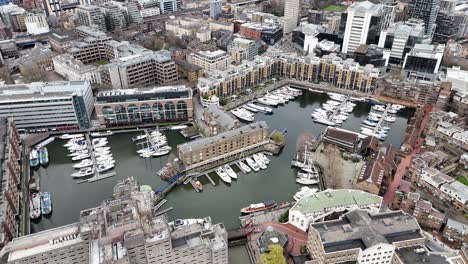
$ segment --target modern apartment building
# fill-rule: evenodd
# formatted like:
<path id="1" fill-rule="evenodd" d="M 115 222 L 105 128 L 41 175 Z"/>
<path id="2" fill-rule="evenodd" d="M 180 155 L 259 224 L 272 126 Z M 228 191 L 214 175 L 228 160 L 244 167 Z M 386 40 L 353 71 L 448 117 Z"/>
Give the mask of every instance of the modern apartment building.
<path id="1" fill-rule="evenodd" d="M 436 21 L 439 8 L 439 0 L 413 0 L 408 5 L 408 13 L 409 17 L 423 19 L 425 26 L 425 31 L 426 35 L 430 35 L 431 39 L 434 34 L 436 26 Z"/>
<path id="2" fill-rule="evenodd" d="M 383 28 L 383 5 L 379 4 L 374 4 L 368 1 L 357 2 L 348 8 L 346 15 L 342 18 L 341 24 L 346 23 L 344 32 L 342 50 L 343 53 L 354 52 L 357 47 L 362 44 L 377 44 L 380 32 Z M 346 18 L 346 20 L 342 19 Z"/>
<path id="3" fill-rule="evenodd" d="M 158 0 L 158 2 L 157 4 L 161 12 L 161 14 L 177 12 L 180 9 L 182 0 Z"/>
<path id="4" fill-rule="evenodd" d="M 108 3 L 103 3 L 100 7 L 104 15 L 107 28 L 107 30 L 111 31 L 116 29 L 119 28 L 124 28 L 127 26 L 127 22 L 126 13 L 116 5 L 111 2 L 106 2 Z"/>
<path id="5" fill-rule="evenodd" d="M 25 24 L 27 32 L 32 35 L 44 34 L 49 32 L 49 28 L 45 14 L 41 13 L 34 14 L 30 13 L 26 15 L 25 20 Z"/>
<path id="6" fill-rule="evenodd" d="M 309 230 L 309 225 L 318 221 L 323 221 L 325 217 L 334 214 L 344 213 L 345 211 L 360 210 L 367 210 L 372 213 L 376 213 L 379 212 L 382 202 L 382 197 L 364 191 L 351 189 L 338 189 L 336 190 L 329 189 L 317 193 L 311 196 L 305 197 L 296 202 L 289 211 L 289 223 L 304 231 Z"/>
<path id="7" fill-rule="evenodd" d="M 185 264 L 193 263 L 208 264 L 228 264 L 227 235 L 226 230 L 222 224 L 213 224 L 209 216 L 202 219 L 179 219 L 173 222 L 168 222 L 166 215 L 156 216 L 153 210 L 157 200 L 153 191 L 143 191 L 132 177 L 117 184 L 114 188 L 113 198 L 105 201 L 100 206 L 81 211 L 79 222 L 51 229 L 14 239 L 5 250 L 7 263 L 16 264 L 75 263 L 79 264 L 98 263 L 152 263 Z"/>
<path id="8" fill-rule="evenodd" d="M 55 52 L 61 54 L 65 53 L 67 49 L 71 47 L 72 42 L 76 40 L 78 38 L 75 34 L 75 30 L 71 30 L 57 31 L 52 31 L 49 35 L 48 39 L 51 49 Z"/>
<path id="9" fill-rule="evenodd" d="M 171 32 L 175 35 L 180 37 L 181 36 L 188 36 L 193 37 L 197 39 L 201 42 L 206 42 L 211 40 L 211 30 L 208 24 L 201 20 L 196 18 L 188 17 L 179 18 L 171 19 L 167 20 L 165 24 L 167 31 Z"/>
<path id="10" fill-rule="evenodd" d="M 41 0 L 41 5 L 43 10 L 44 10 L 47 17 L 54 15 L 59 18 L 61 14 L 66 13 L 72 14 L 75 13 L 75 9 L 81 4 L 84 4 L 85 1 L 82 2 L 78 0 L 65 1 L 63 0 Z"/>
<path id="11" fill-rule="evenodd" d="M 179 159 L 187 170 L 205 166 L 215 165 L 218 161 L 222 161 L 236 155 L 239 155 L 244 152 L 248 153 L 250 151 L 261 147 L 268 143 L 268 125 L 263 121 L 261 121 L 240 127 L 233 130 L 222 132 L 212 137 L 208 137 L 199 139 L 179 145 L 177 146 Z"/>
<path id="12" fill-rule="evenodd" d="M 300 5 L 300 0 L 285 0 L 284 5 L 285 5 L 284 12 L 284 21 L 283 32 L 286 34 L 291 33 L 297 26 L 299 21 Z"/>
<path id="13" fill-rule="evenodd" d="M 109 127 L 151 123 L 177 122 L 184 121 L 192 121 L 193 117 L 193 112 L 192 92 L 191 88 L 181 85 L 176 86 L 170 86 L 110 91 L 98 93 L 96 97 L 95 109 L 98 120 L 101 127 Z"/>
<path id="14" fill-rule="evenodd" d="M 92 65 L 85 65 L 82 61 L 75 59 L 72 55 L 68 54 L 64 54 L 53 57 L 54 71 L 62 76 L 67 80 L 72 81 L 88 81 L 92 83 L 102 84 L 101 75 L 96 66 Z"/>
<path id="15" fill-rule="evenodd" d="M 37 83 L 10 85 L 5 85 L 0 88 L 0 117 L 11 118 L 15 123 L 18 128 L 30 130 L 39 129 L 85 129 L 90 127 L 90 118 L 93 110 L 94 100 L 91 88 L 91 84 L 87 81 L 57 81 L 59 82 Z"/>
<path id="16" fill-rule="evenodd" d="M 410 52 L 406 53 L 404 61 L 402 66 L 406 76 L 405 77 L 410 80 L 422 80 L 433 81 L 436 79 L 439 68 L 441 64 L 444 53 L 445 45 L 442 44 L 438 45 L 416 44 Z"/>
<path id="17" fill-rule="evenodd" d="M 258 55 L 258 50 L 259 46 L 256 41 L 242 38 L 236 38 L 231 41 L 231 42 L 228 47 L 228 52 L 231 57 L 231 62 L 237 64 L 241 63 L 244 60 L 253 60 L 256 55 Z"/>
<path id="18" fill-rule="evenodd" d="M 0 198 L 0 248 L 2 248 L 11 240 L 18 236 L 19 232 L 17 218 L 20 212 L 20 196 L 18 188 L 20 184 L 20 175 L 21 171 L 19 162 L 21 158 L 20 137 L 14 121 L 1 117 L 0 120 L 0 139 L 2 143 L 0 145 L 0 187 L 1 191 Z"/>
<path id="19" fill-rule="evenodd" d="M 74 58 L 86 64 L 101 60 L 105 60 L 111 62 L 99 68 L 101 75 L 102 83 L 117 89 L 125 89 L 133 87 L 142 87 L 157 84 L 171 84 L 178 80 L 177 71 L 175 62 L 171 58 L 171 54 L 167 51 L 160 51 L 154 52 L 140 46 L 124 42 L 120 42 L 113 40 L 104 33 L 96 30 L 92 28 L 80 26 L 77 30 L 77 34 L 83 38 L 83 40 L 72 44 L 72 47 L 67 50 Z"/>
<path id="20" fill-rule="evenodd" d="M 210 17 L 216 19 L 222 15 L 223 0 L 210 0 Z"/>
<path id="21" fill-rule="evenodd" d="M 259 41 L 261 40 L 265 42 L 265 43 L 269 45 L 273 45 L 281 39 L 283 35 L 283 29 L 280 24 L 276 23 L 265 23 L 250 22 L 244 23 L 240 26 L 240 31 L 239 33 L 242 37 Z"/>
<path id="22" fill-rule="evenodd" d="M 421 230 L 416 220 L 411 216 L 401 211 L 369 214 L 368 212 L 360 210 L 354 210 L 344 215 L 338 220 L 323 221 L 319 223 L 311 224 L 309 228 L 307 246 L 314 263 L 342 263 L 340 262 L 377 264 L 388 263 L 402 263 L 397 261 L 396 249 L 413 246 L 423 246 L 426 239 Z"/>
<path id="23" fill-rule="evenodd" d="M 143 23 L 143 19 L 141 14 L 140 11 L 141 8 L 139 2 L 132 0 L 124 2 L 112 1 L 112 5 L 117 5 L 121 11 L 125 14 L 127 20 L 127 24 L 141 24 Z"/>
<path id="24" fill-rule="evenodd" d="M 344 60 L 336 54 L 332 53 L 321 58 L 309 56 L 308 57 L 296 56 L 288 54 L 257 56 L 251 61 L 245 61 L 239 66 L 230 65 L 226 71 L 213 71 L 208 77 L 200 78 L 197 85 L 201 95 L 215 95 L 221 98 L 228 97 L 235 93 L 271 80 L 274 78 L 284 78 L 317 83 L 321 81 L 328 82 L 339 88 L 369 92 L 373 91 L 376 87 L 379 74 L 379 70 L 371 65 L 361 66 L 352 59 L 348 59 Z"/>
<path id="25" fill-rule="evenodd" d="M 76 12 L 78 15 L 79 20 L 79 24 L 82 26 L 96 26 L 101 30 L 105 32 L 107 30 L 106 28 L 106 24 L 104 15 L 100 7 L 93 5 L 79 5 L 77 8 Z"/>
<path id="26" fill-rule="evenodd" d="M 220 50 L 214 51 L 200 51 L 187 55 L 187 62 L 202 67 L 206 71 L 212 71 L 216 69 L 219 70 L 226 70 L 231 63 L 231 59 L 229 55 L 224 51 Z"/>

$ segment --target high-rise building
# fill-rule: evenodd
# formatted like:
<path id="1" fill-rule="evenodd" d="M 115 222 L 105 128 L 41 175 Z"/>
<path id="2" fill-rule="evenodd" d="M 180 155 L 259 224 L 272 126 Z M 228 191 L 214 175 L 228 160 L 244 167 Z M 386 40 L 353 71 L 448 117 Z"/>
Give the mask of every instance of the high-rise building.
<path id="1" fill-rule="evenodd" d="M 12 118 L 15 122 L 18 128 L 29 129 L 47 129 L 51 128 L 64 129 L 85 129 L 90 127 L 90 118 L 93 111 L 93 98 L 91 84 L 87 81 L 58 81 L 60 82 L 37 83 L 10 85 L 5 85 L 0 88 L 0 117 Z"/>
<path id="2" fill-rule="evenodd" d="M 223 0 L 211 0 L 210 3 L 210 17 L 216 19 L 222 14 L 222 12 Z"/>
<path id="3" fill-rule="evenodd" d="M 45 12 L 47 17 L 53 15 L 59 18 L 61 14 L 66 13 L 74 13 L 76 8 L 80 5 L 80 1 L 78 0 L 65 1 L 61 0 L 41 0 L 42 10 L 43 8 Z M 85 0 L 82 1 L 85 2 Z"/>
<path id="4" fill-rule="evenodd" d="M 407 79 L 420 80 L 434 81 L 437 76 L 438 71 L 441 64 L 444 52 L 445 46 L 441 44 L 439 45 L 416 44 L 410 52 L 406 53 L 405 58 L 403 64 L 403 69 L 405 73 Z"/>
<path id="5" fill-rule="evenodd" d="M 297 27 L 299 19 L 299 14 L 300 0 L 286 0 L 285 2 L 284 17 L 284 21 L 283 32 L 286 34 L 290 33 Z"/>
<path id="6" fill-rule="evenodd" d="M 176 12 L 180 9 L 181 4 L 181 0 L 158 0 L 158 6 L 160 9 L 161 14 Z"/>
<path id="7" fill-rule="evenodd" d="M 410 17 L 422 19 L 425 24 L 425 33 L 432 37 L 435 31 L 436 25 L 437 14 L 439 9 L 439 0 L 414 0 L 409 2 L 408 13 Z"/>
<path id="8" fill-rule="evenodd" d="M 243 60 L 253 60 L 254 58 L 258 53 L 258 46 L 259 46 L 256 41 L 242 38 L 235 38 L 230 44 L 228 47 L 228 51 L 231 57 L 231 62 L 235 63 L 239 63 Z"/>
<path id="9" fill-rule="evenodd" d="M 108 3 L 103 3 L 100 7 L 105 18 L 106 24 L 108 30 L 111 31 L 117 28 L 123 28 L 127 26 L 127 21 L 125 12 L 122 10 L 116 5 L 111 2 L 106 2 Z"/>
<path id="10" fill-rule="evenodd" d="M 27 31 L 30 34 L 35 35 L 47 33 L 49 32 L 49 28 L 45 14 L 41 13 L 33 14 L 31 13 L 26 15 L 25 19 L 25 23 Z"/>
<path id="11" fill-rule="evenodd" d="M 112 5 L 117 5 L 124 13 L 126 17 L 127 21 L 127 24 L 141 24 L 143 23 L 143 19 L 140 10 L 138 2 L 134 1 L 122 2 L 115 1 L 111 1 Z"/>
<path id="12" fill-rule="evenodd" d="M 6 264 L 21 264 L 72 263 L 77 264 L 100 263 L 129 263 L 142 264 L 146 263 L 189 264 L 193 263 L 206 264 L 228 264 L 227 232 L 223 224 L 213 224 L 210 217 L 198 219 L 178 219 L 170 223 L 165 215 L 157 216 L 154 209 L 158 199 L 150 187 L 141 188 L 132 177 L 118 183 L 114 188 L 113 199 L 103 201 L 100 206 L 81 211 L 78 222 L 17 238 L 10 242 L 5 254 Z"/>
<path id="13" fill-rule="evenodd" d="M 379 4 L 374 4 L 368 1 L 357 2 L 348 8 L 346 16 L 347 16 L 346 20 L 342 19 L 341 24 L 346 23 L 343 40 L 342 51 L 343 53 L 354 52 L 357 47 L 362 44 L 377 44 L 378 40 L 377 36 L 379 36 L 382 28 L 383 16 L 383 5 Z"/>
<path id="14" fill-rule="evenodd" d="M 106 27 L 105 18 L 103 13 L 100 7 L 92 5 L 81 5 L 77 7 L 77 12 L 79 19 L 80 25 L 85 26 L 90 26 L 94 25 L 96 26 L 101 30 L 105 32 L 106 31 Z"/>

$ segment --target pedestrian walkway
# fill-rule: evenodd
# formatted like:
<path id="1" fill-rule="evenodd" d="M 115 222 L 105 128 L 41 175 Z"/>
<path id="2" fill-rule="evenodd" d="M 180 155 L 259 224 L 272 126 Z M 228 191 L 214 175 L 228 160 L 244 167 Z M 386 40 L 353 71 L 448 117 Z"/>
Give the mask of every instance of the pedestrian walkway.
<path id="1" fill-rule="evenodd" d="M 418 139 L 413 147 L 412 152 L 402 159 L 398 166 L 393 180 L 390 184 L 388 189 L 384 196 L 383 202 L 387 205 L 391 203 L 394 198 L 396 191 L 400 185 L 401 179 L 406 173 L 411 161 L 413 156 L 419 153 L 424 142 L 424 138 L 422 138 L 422 134 L 426 126 L 428 120 L 430 116 L 430 112 L 432 111 L 432 106 L 426 105 L 424 111 L 424 117 L 419 128 L 418 132 Z"/>

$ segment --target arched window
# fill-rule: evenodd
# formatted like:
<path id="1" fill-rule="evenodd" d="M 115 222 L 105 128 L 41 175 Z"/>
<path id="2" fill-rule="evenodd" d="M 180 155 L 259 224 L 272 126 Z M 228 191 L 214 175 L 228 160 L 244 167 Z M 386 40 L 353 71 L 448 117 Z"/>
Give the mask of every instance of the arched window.
<path id="1" fill-rule="evenodd" d="M 177 118 L 179 118 L 186 119 L 188 115 L 187 104 L 183 101 L 178 101 L 177 104 Z"/>
<path id="2" fill-rule="evenodd" d="M 130 122 L 135 123 L 142 121 L 140 120 L 140 116 L 139 109 L 135 104 L 131 104 L 128 106 L 128 110 L 130 121 Z"/>
<path id="3" fill-rule="evenodd" d="M 165 109 L 166 119 L 175 119 L 176 117 L 176 113 L 175 106 L 173 102 L 167 102 L 165 105 Z"/>
<path id="4" fill-rule="evenodd" d="M 141 104 L 140 108 L 141 118 L 143 122 L 151 122 L 152 118 L 152 114 L 150 105 L 149 105 L 145 103 L 143 104 Z"/>
<path id="5" fill-rule="evenodd" d="M 121 105 L 117 105 L 115 108 L 116 118 L 118 123 L 126 123 L 128 122 L 128 118 L 126 109 L 125 107 Z"/>
<path id="6" fill-rule="evenodd" d="M 154 103 L 153 106 L 153 118 L 156 120 L 160 120 L 165 119 L 164 110 L 164 108 L 162 104 L 160 103 Z"/>
<path id="7" fill-rule="evenodd" d="M 102 115 L 106 124 L 114 124 L 116 121 L 116 117 L 112 108 L 113 107 L 108 106 L 104 106 L 101 111 L 102 111 Z"/>

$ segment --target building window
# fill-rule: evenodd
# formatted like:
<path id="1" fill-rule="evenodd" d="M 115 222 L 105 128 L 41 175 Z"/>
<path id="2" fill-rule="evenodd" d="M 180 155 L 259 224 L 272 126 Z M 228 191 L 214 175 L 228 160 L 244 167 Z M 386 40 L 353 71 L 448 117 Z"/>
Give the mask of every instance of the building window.
<path id="1" fill-rule="evenodd" d="M 119 123 L 124 123 L 128 122 L 128 118 L 126 109 L 125 107 L 121 105 L 117 105 L 115 108 L 115 111 L 118 124 Z"/>
<path id="2" fill-rule="evenodd" d="M 148 104 L 144 103 L 143 102 L 140 107 L 141 118 L 143 122 L 151 122 L 152 118 L 152 113 L 151 108 Z"/>

